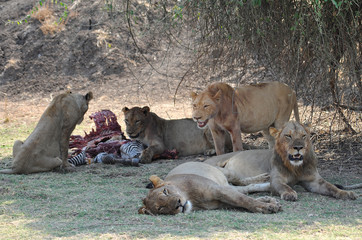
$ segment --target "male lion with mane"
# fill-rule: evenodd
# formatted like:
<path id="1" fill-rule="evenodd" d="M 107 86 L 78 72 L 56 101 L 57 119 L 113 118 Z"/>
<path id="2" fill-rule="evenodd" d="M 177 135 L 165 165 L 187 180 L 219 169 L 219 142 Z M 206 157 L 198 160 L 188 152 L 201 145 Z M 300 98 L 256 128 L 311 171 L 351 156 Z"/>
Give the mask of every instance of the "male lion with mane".
<path id="1" fill-rule="evenodd" d="M 281 130 L 270 128 L 271 135 L 275 137 L 276 141 L 274 149 L 252 150 L 231 153 L 214 157 L 207 160 L 204 162 L 219 167 L 232 184 L 238 184 L 239 179 L 255 176 L 264 173 L 270 173 L 270 187 L 272 192 L 279 195 L 283 200 L 292 201 L 297 201 L 297 192 L 291 188 L 295 185 L 300 185 L 308 191 L 333 197 L 339 199 L 345 199 L 355 200 L 357 197 L 355 193 L 342 190 L 322 178 L 318 172 L 317 167 L 317 161 L 310 138 L 310 132 L 309 127 L 294 121 L 288 121 Z"/>
<path id="2" fill-rule="evenodd" d="M 200 162 L 188 162 L 178 166 L 169 172 L 164 181 L 154 175 L 150 177 L 153 187 L 149 192 L 146 198 L 143 199 L 144 206 L 139 209 L 139 214 L 144 214 L 157 215 L 161 214 L 174 215 L 180 213 L 187 213 L 193 210 L 205 209 L 205 210 L 230 208 L 245 209 L 251 212 L 260 213 L 275 213 L 281 211 L 281 206 L 274 198 L 268 197 L 262 197 L 255 199 L 247 196 L 244 193 L 259 191 L 265 191 L 270 184 L 266 183 L 249 185 L 244 187 L 238 186 L 233 186 L 229 184 L 226 177 L 216 167 Z"/>
<path id="3" fill-rule="evenodd" d="M 18 140 L 14 142 L 13 151 L 13 163 L 11 169 L 2 169 L 0 173 L 11 174 L 26 174 L 49 171 L 57 167 L 61 166 L 65 168 L 70 166 L 67 160 L 68 155 L 69 141 L 70 136 L 76 125 L 81 123 L 85 114 L 88 109 L 88 103 L 93 98 L 92 91 L 83 96 L 76 93 L 66 92 L 55 97 L 44 112 L 34 130 L 24 142 Z"/>
<path id="4" fill-rule="evenodd" d="M 142 107 L 134 107 L 130 109 L 124 106 L 123 110 L 126 126 L 126 132 L 131 139 L 137 139 L 148 147 L 142 152 L 140 157 L 141 163 L 150 163 L 155 155 L 161 154 L 166 150 L 176 149 L 179 153 L 179 156 L 186 156 L 198 154 L 204 154 L 209 155 L 215 152 L 211 135 L 208 129 L 202 130 L 197 128 L 192 120 L 187 118 L 168 120 L 162 118 L 151 112 L 149 106 Z M 229 135 L 225 140 L 229 149 L 231 149 L 231 143 Z"/>
<path id="5" fill-rule="evenodd" d="M 241 132 L 248 133 L 254 133 L 262 130 L 269 144 L 269 148 L 274 147 L 274 140 L 269 133 L 269 127 L 281 128 L 289 119 L 293 109 L 295 118 L 299 123 L 299 115 L 295 92 L 284 83 L 276 82 L 270 82 L 268 83 L 254 84 L 240 87 L 234 89 L 230 86 L 224 83 L 214 83 L 210 85 L 202 92 L 198 94 L 191 92 L 193 110 L 192 114 L 194 121 L 196 121 L 199 128 L 209 127 L 211 131 L 214 142 L 217 155 L 224 154 L 224 138 L 225 130 L 229 132 L 232 139 L 233 151 L 243 150 L 241 138 Z"/>

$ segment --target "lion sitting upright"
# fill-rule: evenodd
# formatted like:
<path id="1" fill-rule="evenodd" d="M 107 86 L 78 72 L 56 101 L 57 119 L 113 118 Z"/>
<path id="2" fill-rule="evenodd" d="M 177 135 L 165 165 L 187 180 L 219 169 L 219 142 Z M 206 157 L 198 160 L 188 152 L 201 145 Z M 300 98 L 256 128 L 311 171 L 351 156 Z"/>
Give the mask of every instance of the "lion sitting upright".
<path id="1" fill-rule="evenodd" d="M 90 92 L 83 96 L 84 95 L 68 92 L 66 92 L 55 97 L 44 112 L 34 130 L 24 142 L 18 140 L 14 142 L 13 151 L 13 163 L 11 169 L 4 169 L 0 171 L 0 173 L 13 174 L 27 174 L 48 171 L 60 166 L 67 167 L 71 165 L 67 162 L 69 143 L 69 138 L 76 125 L 81 123 L 85 114 L 88 109 L 88 103 L 93 97 L 92 92 Z"/>
<path id="2" fill-rule="evenodd" d="M 143 201 L 144 206 L 139 209 L 139 214 L 147 214 L 156 215 L 163 214 L 174 215 L 180 213 L 187 213 L 193 210 L 208 209 L 206 210 L 217 209 L 233 208 L 240 209 L 245 209 L 257 213 L 275 213 L 281 211 L 281 205 L 273 198 L 269 197 L 251 198 L 243 193 L 259 191 L 266 191 L 265 187 L 268 183 L 255 184 L 243 187 L 239 186 L 233 186 L 229 184 L 226 177 L 216 167 L 200 162 L 188 162 L 178 166 L 169 172 L 164 181 L 155 175 L 150 177 L 153 187 L 149 192 L 147 196 Z"/>
<path id="3" fill-rule="evenodd" d="M 208 129 L 202 130 L 197 128 L 192 120 L 187 118 L 181 119 L 168 120 L 161 118 L 154 113 L 150 111 L 150 107 L 146 106 L 142 108 L 138 107 L 129 108 L 125 107 L 122 110 L 124 114 L 126 126 L 126 132 L 131 139 L 138 139 L 148 147 L 142 152 L 140 159 L 142 163 L 150 163 L 155 155 L 161 154 L 166 150 L 176 149 L 179 153 L 179 156 L 186 156 L 198 154 L 205 154 L 209 155 L 215 152 L 211 135 Z M 225 140 L 229 149 L 231 149 L 231 141 L 228 135 Z"/>
<path id="4" fill-rule="evenodd" d="M 214 83 L 210 85 L 202 92 L 198 94 L 191 92 L 193 110 L 192 115 L 199 128 L 204 128 L 209 125 L 214 142 L 217 156 L 224 153 L 224 138 L 225 130 L 229 132 L 232 139 L 233 151 L 243 150 L 241 138 L 241 132 L 248 133 L 253 133 L 262 130 L 269 143 L 269 149 L 274 145 L 274 140 L 269 133 L 269 127 L 273 126 L 280 129 L 289 119 L 293 109 L 295 118 L 299 123 L 299 115 L 295 92 L 284 83 L 276 82 L 269 82 L 244 86 L 234 89 L 230 86 L 224 83 Z"/>
<path id="5" fill-rule="evenodd" d="M 338 199 L 349 199 L 354 200 L 358 197 L 353 192 L 341 190 L 321 177 L 317 169 L 317 161 L 310 138 L 310 132 L 309 127 L 294 121 L 288 121 L 280 131 L 274 128 L 270 129 L 271 135 L 275 137 L 276 141 L 274 149 L 252 150 L 231 153 L 214 157 L 204 161 L 207 163 L 218 167 L 229 180 L 232 184 L 238 184 L 239 179 L 256 176 L 263 173 L 270 173 L 270 188 L 273 193 L 279 195 L 283 200 L 292 201 L 297 201 L 297 192 L 291 188 L 295 185 L 300 185 L 308 191 L 324 195 L 331 196 Z"/>

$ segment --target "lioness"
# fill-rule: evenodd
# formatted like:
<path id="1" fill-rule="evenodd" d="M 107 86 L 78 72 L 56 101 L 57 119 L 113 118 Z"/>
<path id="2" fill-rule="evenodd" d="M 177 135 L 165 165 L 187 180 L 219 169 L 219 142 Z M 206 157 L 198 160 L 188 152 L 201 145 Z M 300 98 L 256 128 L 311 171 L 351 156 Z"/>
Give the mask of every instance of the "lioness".
<path id="1" fill-rule="evenodd" d="M 341 190 L 334 185 L 324 180 L 319 174 L 316 167 L 317 161 L 310 138 L 310 131 L 308 126 L 302 125 L 294 121 L 288 121 L 281 130 L 270 128 L 271 135 L 276 138 L 276 143 L 274 149 L 254 150 L 243 151 L 214 157 L 204 161 L 207 163 L 221 168 L 221 170 L 228 178 L 231 183 L 238 184 L 239 179 L 255 176 L 264 173 L 270 173 L 271 192 L 280 195 L 282 199 L 289 201 L 297 201 L 297 192 L 291 188 L 297 184 L 302 186 L 308 191 L 330 196 L 339 199 L 349 199 L 354 200 L 358 197 L 352 192 Z M 234 176 L 234 181 L 231 177 Z"/>
<path id="2" fill-rule="evenodd" d="M 269 149 L 274 145 L 274 140 L 270 135 L 268 130 L 270 126 L 281 128 L 289 119 L 293 109 L 295 118 L 299 123 L 299 115 L 295 92 L 284 83 L 277 82 L 263 83 L 244 86 L 234 89 L 230 86 L 224 83 L 214 83 L 210 85 L 202 92 L 198 94 L 191 92 L 193 110 L 192 114 L 194 121 L 196 121 L 199 128 L 209 127 L 211 131 L 214 142 L 217 156 L 224 153 L 224 134 L 226 129 L 230 134 L 232 139 L 233 151 L 243 150 L 241 138 L 241 132 L 248 133 L 253 133 L 262 130 L 269 143 Z"/>
<path id="3" fill-rule="evenodd" d="M 84 95 L 68 92 L 66 92 L 55 97 L 44 112 L 34 130 L 24 142 L 18 140 L 14 142 L 13 151 L 13 163 L 11 169 L 4 169 L 0 171 L 0 173 L 15 174 L 25 174 L 48 171 L 60 166 L 65 167 L 71 166 L 67 161 L 69 144 L 69 138 L 76 125 L 81 123 L 85 114 L 88 109 L 88 103 L 93 97 L 92 92 L 90 92 L 83 96 Z"/>
<path id="4" fill-rule="evenodd" d="M 150 163 L 155 155 L 161 154 L 166 150 L 175 149 L 179 152 L 179 156 L 185 156 L 199 154 L 211 154 L 214 147 L 211 135 L 207 129 L 203 130 L 197 128 L 191 119 L 184 118 L 184 119 L 167 120 L 159 117 L 154 113 L 150 111 L 150 107 L 146 106 L 142 108 L 138 107 L 134 107 L 130 109 L 124 106 L 123 110 L 126 126 L 126 132 L 131 139 L 137 139 L 148 146 L 142 153 L 140 157 L 141 163 Z M 227 144 L 231 149 L 231 142 L 229 136 L 225 136 Z"/>
<path id="5" fill-rule="evenodd" d="M 150 215 L 167 214 L 172 215 L 180 213 L 186 213 L 192 210 L 207 209 L 234 208 L 239 208 L 246 209 L 252 212 L 271 213 L 275 213 L 281 211 L 281 205 L 273 198 L 267 197 L 263 197 L 255 199 L 247 196 L 243 193 L 253 191 L 264 191 L 265 185 L 261 184 L 261 189 L 255 185 L 251 188 L 245 189 L 244 187 L 234 186 L 230 185 L 223 173 L 213 166 L 199 162 L 187 162 L 176 167 L 167 175 L 164 181 L 154 175 L 150 177 L 154 188 L 150 190 L 147 196 L 143 201 L 144 206 L 139 209 L 139 214 L 152 214 Z"/>

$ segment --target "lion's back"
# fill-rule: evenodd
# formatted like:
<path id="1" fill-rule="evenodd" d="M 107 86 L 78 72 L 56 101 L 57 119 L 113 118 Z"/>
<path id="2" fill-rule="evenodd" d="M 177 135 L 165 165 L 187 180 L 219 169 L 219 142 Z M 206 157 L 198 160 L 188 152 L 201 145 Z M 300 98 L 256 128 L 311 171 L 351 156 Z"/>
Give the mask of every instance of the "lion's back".
<path id="1" fill-rule="evenodd" d="M 165 130 L 164 137 L 164 141 L 167 149 L 177 149 L 181 156 L 193 155 L 202 153 L 206 150 L 213 148 L 212 144 L 206 136 L 205 130 L 199 129 L 192 119 L 184 118 L 185 119 L 167 120 Z"/>

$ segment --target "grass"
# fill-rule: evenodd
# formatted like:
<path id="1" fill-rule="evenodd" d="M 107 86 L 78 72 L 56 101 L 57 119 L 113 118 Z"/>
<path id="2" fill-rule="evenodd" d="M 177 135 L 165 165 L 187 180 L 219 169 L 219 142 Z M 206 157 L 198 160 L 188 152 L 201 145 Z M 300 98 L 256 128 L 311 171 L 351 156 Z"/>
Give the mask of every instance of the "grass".
<path id="1" fill-rule="evenodd" d="M 296 202 L 289 202 L 281 201 L 283 208 L 283 212 L 270 215 L 256 214 L 234 210 L 199 211 L 175 216 L 154 216 L 138 215 L 137 210 L 142 205 L 141 201 L 148 191 L 145 186 L 148 182 L 148 177 L 154 173 L 164 178 L 168 171 L 184 160 L 165 160 L 137 167 L 97 164 L 77 167 L 75 171 L 70 173 L 51 172 L 28 175 L 0 175 L 0 239 L 114 239 L 240 239 L 360 239 L 362 232 L 361 198 L 354 201 L 343 201 L 306 192 L 302 188 L 296 187 L 300 199 Z M 18 123 L 8 123 L 0 126 L 0 138 L 1 146 L 0 169 L 10 165 L 12 144 L 15 139 L 25 140 L 36 124 Z M 336 173 L 330 176 L 325 176 L 327 180 L 343 182 L 347 179 L 352 183 L 360 181 L 362 177 Z M 82 125 L 77 128 L 76 133 L 81 134 L 89 129 Z M 361 195 L 361 189 L 356 192 Z"/>

